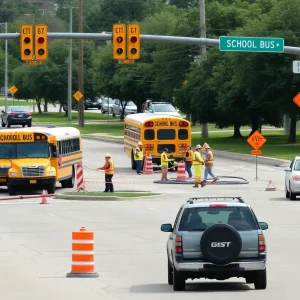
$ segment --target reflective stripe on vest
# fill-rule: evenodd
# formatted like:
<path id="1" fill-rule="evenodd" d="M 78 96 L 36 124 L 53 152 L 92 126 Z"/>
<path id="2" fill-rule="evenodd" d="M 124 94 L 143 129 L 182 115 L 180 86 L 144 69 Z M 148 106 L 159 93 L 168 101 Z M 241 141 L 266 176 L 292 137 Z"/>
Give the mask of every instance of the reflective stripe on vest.
<path id="1" fill-rule="evenodd" d="M 193 154 L 194 154 L 192 150 L 188 150 L 190 151 L 187 151 L 188 155 L 188 157 L 186 157 L 186 161 L 188 162 L 192 162 L 193 160 L 193 156 L 194 158 Z"/>
<path id="2" fill-rule="evenodd" d="M 211 152 L 209 149 L 208 154 L 210 154 L 210 158 L 209 159 L 206 163 L 213 163 L 214 162 L 212 150 Z"/>
<path id="3" fill-rule="evenodd" d="M 161 155 L 161 166 L 168 166 L 168 158 L 166 153 L 164 151 Z"/>
<path id="4" fill-rule="evenodd" d="M 202 163 L 201 163 L 203 160 L 200 153 L 196 151 L 193 153 L 193 165 L 202 165 Z M 196 160 L 198 159 L 201 161 Z"/>
<path id="5" fill-rule="evenodd" d="M 143 152 L 140 148 L 136 147 L 138 148 L 135 148 L 134 153 L 134 159 L 137 160 L 143 160 Z M 138 153 L 138 156 L 136 156 L 136 153 Z"/>
<path id="6" fill-rule="evenodd" d="M 109 175 L 113 175 L 114 173 L 114 163 L 111 159 L 109 160 L 108 161 L 110 165 L 109 168 L 104 170 L 105 172 L 105 174 Z"/>

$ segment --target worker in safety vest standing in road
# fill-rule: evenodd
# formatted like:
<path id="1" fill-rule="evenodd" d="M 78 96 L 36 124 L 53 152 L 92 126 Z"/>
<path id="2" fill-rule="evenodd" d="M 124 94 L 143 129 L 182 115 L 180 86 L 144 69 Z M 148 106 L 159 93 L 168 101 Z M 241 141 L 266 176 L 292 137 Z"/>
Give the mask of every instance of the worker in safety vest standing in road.
<path id="1" fill-rule="evenodd" d="M 167 155 L 168 150 L 169 149 L 165 148 L 161 155 L 161 167 L 162 173 L 161 180 L 168 180 L 167 176 L 168 170 L 168 166 L 170 161 L 173 161 L 173 159 L 169 159 Z"/>
<path id="2" fill-rule="evenodd" d="M 212 183 L 216 182 L 219 178 L 213 174 L 212 170 L 214 161 L 214 157 L 209 145 L 206 143 L 204 143 L 203 148 L 204 148 L 206 153 L 205 156 L 204 163 L 205 161 L 204 178 L 204 179 L 201 184 L 201 187 L 203 187 L 206 185 L 206 181 L 208 177 L 209 174 L 213 179 Z"/>
<path id="3" fill-rule="evenodd" d="M 114 186 L 113 188 L 112 178 L 114 174 L 114 162 L 113 162 L 109 153 L 106 153 L 105 156 L 105 163 L 103 167 L 98 168 L 98 170 L 104 170 L 105 174 L 105 188 L 104 192 L 114 192 Z"/>
<path id="4" fill-rule="evenodd" d="M 192 187 L 198 188 L 200 183 L 201 183 L 202 171 L 202 165 L 204 165 L 204 162 L 200 151 L 201 151 L 202 148 L 201 145 L 197 145 L 193 154 L 193 165 L 195 173 L 195 185 Z"/>
<path id="5" fill-rule="evenodd" d="M 188 174 L 190 180 L 191 178 L 192 180 L 192 173 L 191 168 L 193 164 L 193 151 L 191 150 L 191 146 L 189 145 L 187 145 L 187 150 L 185 156 L 185 169 Z"/>
<path id="6" fill-rule="evenodd" d="M 142 142 L 138 142 L 138 147 L 135 148 L 134 153 L 134 158 L 136 165 L 136 173 L 139 175 L 143 174 L 141 172 L 141 170 L 143 161 L 143 157 Z"/>

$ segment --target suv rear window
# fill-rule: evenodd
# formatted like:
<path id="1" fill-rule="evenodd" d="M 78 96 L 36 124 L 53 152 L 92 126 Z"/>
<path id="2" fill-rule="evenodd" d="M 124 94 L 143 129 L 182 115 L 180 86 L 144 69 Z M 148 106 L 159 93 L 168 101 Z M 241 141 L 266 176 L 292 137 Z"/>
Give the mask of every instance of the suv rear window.
<path id="1" fill-rule="evenodd" d="M 236 230 L 241 231 L 248 231 L 255 230 L 259 229 L 258 225 L 251 212 L 249 208 L 245 207 L 220 207 L 216 208 L 208 207 L 195 207 L 193 208 L 186 208 L 181 219 L 181 222 L 179 227 L 179 231 L 204 231 L 208 227 L 217 224 L 227 224 L 233 226 Z"/>

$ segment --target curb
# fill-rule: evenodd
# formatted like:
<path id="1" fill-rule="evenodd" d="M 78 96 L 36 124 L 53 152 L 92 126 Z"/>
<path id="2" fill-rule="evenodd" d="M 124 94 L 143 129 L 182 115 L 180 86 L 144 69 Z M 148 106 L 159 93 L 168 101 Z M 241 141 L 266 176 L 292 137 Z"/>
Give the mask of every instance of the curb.
<path id="1" fill-rule="evenodd" d="M 128 197 L 108 196 L 86 196 L 82 195 L 80 196 L 72 195 L 68 195 L 58 194 L 53 198 L 56 199 L 68 200 L 85 201 L 112 201 L 139 200 L 142 198 L 146 198 L 144 199 L 155 197 L 162 196 L 163 194 L 147 196 L 135 197 Z"/>
<path id="2" fill-rule="evenodd" d="M 233 160 L 236 160 L 250 162 L 255 162 L 255 156 L 247 154 L 242 154 L 233 152 L 216 150 L 212 149 L 214 152 L 215 157 L 226 158 Z M 269 157 L 261 156 L 257 156 L 257 160 L 258 164 L 262 164 L 272 166 L 278 167 L 282 166 L 286 164 L 290 164 L 291 160 L 286 160 Z M 114 143 L 119 144 L 123 144 L 123 140 L 107 139 L 109 138 L 85 135 L 81 135 L 84 139 L 101 141 Z"/>

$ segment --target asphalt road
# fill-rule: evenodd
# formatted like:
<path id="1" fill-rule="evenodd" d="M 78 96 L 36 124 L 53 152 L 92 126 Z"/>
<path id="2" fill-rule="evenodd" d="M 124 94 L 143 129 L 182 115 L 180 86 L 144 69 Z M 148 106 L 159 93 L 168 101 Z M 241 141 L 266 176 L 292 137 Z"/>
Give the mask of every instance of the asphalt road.
<path id="1" fill-rule="evenodd" d="M 93 141 L 84 141 L 84 165 L 91 170 L 104 162 L 103 153 L 110 151 L 117 167 L 117 173 L 114 178 L 116 190 L 149 190 L 162 192 L 166 194 L 159 197 L 116 202 L 86 202 L 49 199 L 49 205 L 39 205 L 40 199 L 0 201 L 0 259 L 1 269 L 0 276 L 1 298 L 8 300 L 22 299 L 39 300 L 62 299 L 69 298 L 74 300 L 85 299 L 92 300 L 108 299 L 125 300 L 156 299 L 160 300 L 179 299 L 225 299 L 264 300 L 268 298 L 273 300 L 292 299 L 296 297 L 299 272 L 300 258 L 298 252 L 300 244 L 299 223 L 300 202 L 286 200 L 283 191 L 284 167 L 259 166 L 258 173 L 260 180 L 255 181 L 255 164 L 216 158 L 215 172 L 219 175 L 241 176 L 249 180 L 249 185 L 210 185 L 196 190 L 190 185 L 154 185 L 153 180 L 159 178 L 159 174 L 138 176 L 129 168 L 130 162 L 126 157 L 120 145 Z M 160 232 L 161 223 L 173 222 L 179 207 L 190 196 L 207 196 L 240 195 L 252 205 L 260 221 L 268 221 L 269 229 L 265 233 L 267 239 L 268 255 L 268 286 L 266 290 L 260 291 L 253 290 L 253 285 L 246 285 L 242 279 L 233 279 L 221 282 L 205 280 L 188 282 L 186 292 L 173 292 L 172 287 L 167 284 L 167 266 L 165 246 L 168 234 Z M 71 233 L 82 226 L 95 232 L 96 267 L 99 277 L 94 279 L 65 278 L 71 267 Z M 103 189 L 103 173 L 85 169 L 86 189 L 90 191 Z M 264 191 L 270 179 L 279 190 L 272 192 Z M 2 196 L 8 195 L 3 188 Z"/>

